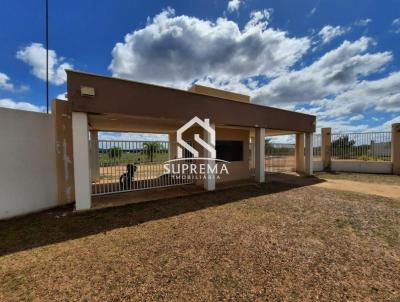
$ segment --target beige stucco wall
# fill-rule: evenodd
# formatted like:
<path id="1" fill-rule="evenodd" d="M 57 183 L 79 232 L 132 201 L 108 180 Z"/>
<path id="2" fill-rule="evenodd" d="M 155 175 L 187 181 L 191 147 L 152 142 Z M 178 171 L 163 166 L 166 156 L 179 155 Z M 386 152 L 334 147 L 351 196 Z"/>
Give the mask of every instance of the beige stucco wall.
<path id="1" fill-rule="evenodd" d="M 194 92 L 205 95 L 212 96 L 216 97 L 230 100 L 235 101 L 250 103 L 250 98 L 248 95 L 240 94 L 228 91 L 213 88 L 205 86 L 199 85 L 193 85 L 189 90 L 189 91 Z"/>
<path id="2" fill-rule="evenodd" d="M 73 159 L 72 125 L 72 114 L 69 102 L 61 101 L 56 100 L 52 104 L 52 108 L 53 124 L 55 136 L 56 165 L 57 169 L 57 178 L 58 202 L 60 205 L 70 203 L 75 200 L 74 178 Z"/>
<path id="3" fill-rule="evenodd" d="M 250 168 L 249 170 L 250 165 L 249 156 L 250 158 L 249 147 L 249 141 L 250 131 L 246 129 L 228 128 L 223 128 L 216 126 L 216 140 L 228 140 L 243 141 L 243 160 L 229 163 L 227 167 L 229 171 L 229 174 L 221 176 L 221 178 L 217 179 L 217 183 L 249 179 L 251 177 Z M 193 127 L 187 130 L 183 135 L 183 138 L 189 140 L 193 141 L 194 134 L 198 133 L 203 139 L 203 130 L 197 127 Z M 200 151 L 200 156 L 204 156 L 204 152 L 203 148 L 196 143 L 192 144 L 195 149 Z M 196 185 L 202 185 L 204 181 L 196 181 Z"/>
<path id="4" fill-rule="evenodd" d="M 228 140 L 243 141 L 243 161 L 237 161 L 226 164 L 230 174 L 221 176 L 221 179 L 217 179 L 217 183 L 220 182 L 224 182 L 249 179 L 251 177 L 250 172 L 249 165 L 250 167 L 249 160 L 250 155 L 249 152 L 249 138 L 250 134 L 249 130 L 244 129 L 240 129 L 220 128 L 216 127 L 216 140 Z"/>

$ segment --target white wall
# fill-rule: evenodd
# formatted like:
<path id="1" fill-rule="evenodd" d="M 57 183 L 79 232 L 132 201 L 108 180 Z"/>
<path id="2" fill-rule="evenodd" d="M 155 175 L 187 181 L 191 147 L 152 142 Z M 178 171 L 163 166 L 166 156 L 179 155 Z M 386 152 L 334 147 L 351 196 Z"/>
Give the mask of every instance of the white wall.
<path id="1" fill-rule="evenodd" d="M 319 172 L 323 170 L 323 165 L 321 160 L 314 160 L 313 163 L 313 168 L 314 172 Z"/>
<path id="2" fill-rule="evenodd" d="M 385 174 L 392 174 L 392 162 L 386 162 L 364 161 L 359 161 L 337 160 L 333 160 L 331 163 L 331 171 L 350 172 L 368 173 Z"/>
<path id="3" fill-rule="evenodd" d="M 57 182 L 55 150 L 53 123 L 51 115 L 25 111 L 0 108 L 0 219 L 6 218 L 29 213 L 52 207 L 57 206 Z"/>
<path id="4" fill-rule="evenodd" d="M 351 160 L 332 160 L 331 163 L 331 171 L 344 172 L 366 173 L 385 174 L 392 174 L 392 162 L 363 161 Z M 319 172 L 323 170 L 322 165 L 322 161 L 314 161 L 313 164 L 315 172 Z"/>

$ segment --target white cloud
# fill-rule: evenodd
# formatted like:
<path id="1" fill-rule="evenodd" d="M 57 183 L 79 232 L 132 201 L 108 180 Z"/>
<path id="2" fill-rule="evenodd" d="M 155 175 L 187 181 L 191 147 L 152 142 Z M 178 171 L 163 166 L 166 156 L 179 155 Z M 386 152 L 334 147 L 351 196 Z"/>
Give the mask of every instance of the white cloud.
<path id="1" fill-rule="evenodd" d="M 353 42 L 345 41 L 337 48 L 327 53 L 310 65 L 302 69 L 289 72 L 278 77 L 262 87 L 253 91 L 253 101 L 261 104 L 283 106 L 281 105 L 308 103 L 321 100 L 329 96 L 338 94 L 348 89 L 358 82 L 359 77 L 366 76 L 379 70 L 393 58 L 391 52 L 366 53 L 369 46 L 373 41 L 367 37 L 363 37 L 358 40 Z"/>
<path id="2" fill-rule="evenodd" d="M 247 31 L 257 30 L 262 29 L 260 30 L 266 29 L 270 19 L 273 12 L 273 9 L 265 9 L 261 11 L 252 11 L 250 14 L 250 19 L 246 25 L 244 29 L 245 33 Z"/>
<path id="3" fill-rule="evenodd" d="M 65 93 L 60 94 L 55 98 L 61 100 L 65 100 L 66 102 L 67 98 L 66 95 L 67 95 L 66 91 Z"/>
<path id="4" fill-rule="evenodd" d="M 338 95 L 331 100 L 325 102 L 323 109 L 336 116 L 343 114 L 357 114 L 369 108 L 383 112 L 400 112 L 400 93 L 399 89 L 400 85 L 400 72 L 395 72 L 384 78 L 378 80 L 362 81 L 357 83 L 350 89 Z"/>
<path id="5" fill-rule="evenodd" d="M 10 77 L 4 73 L 1 73 L 0 71 L 0 90 L 8 91 L 13 92 L 24 92 L 30 90 L 30 87 L 27 85 L 21 85 L 17 86 L 12 83 Z"/>
<path id="6" fill-rule="evenodd" d="M 350 119 L 350 121 L 356 121 L 364 119 L 364 115 L 360 114 L 359 114 L 352 116 Z"/>
<path id="7" fill-rule="evenodd" d="M 379 126 L 369 128 L 368 131 L 391 131 L 391 125 L 396 123 L 400 123 L 400 115 L 396 116 L 391 119 L 386 121 L 380 125 L 377 125 Z"/>
<path id="8" fill-rule="evenodd" d="M 241 4 L 241 1 L 239 0 L 230 0 L 228 3 L 228 4 L 227 8 L 229 12 L 238 11 Z"/>
<path id="9" fill-rule="evenodd" d="M 17 52 L 16 57 L 31 66 L 32 70 L 31 71 L 35 76 L 42 80 L 46 80 L 46 50 L 41 43 L 31 43 L 30 45 L 25 47 Z M 71 64 L 67 63 L 63 57 L 58 57 L 54 50 L 49 50 L 49 82 L 56 85 L 60 85 L 66 82 L 66 76 L 65 69 L 72 69 L 73 67 Z"/>
<path id="10" fill-rule="evenodd" d="M 9 91 L 13 91 L 14 89 L 14 85 L 10 82 L 10 78 L 5 74 L 0 72 L 0 89 Z"/>
<path id="11" fill-rule="evenodd" d="M 308 37 L 296 38 L 289 37 L 286 32 L 266 27 L 271 11 L 253 12 L 250 19 L 245 28 L 241 30 L 235 22 L 220 18 L 213 22 L 183 15 L 175 16 L 174 10 L 168 9 L 151 19 L 145 27 L 126 35 L 124 42 L 117 43 L 112 52 L 112 61 L 109 67 L 113 76 L 184 88 L 190 85 L 194 81 L 208 77 L 222 81 L 226 80 L 230 81 L 260 75 L 274 77 L 284 73 L 306 53 L 310 46 L 310 41 Z"/>
<path id="12" fill-rule="evenodd" d="M 0 107 L 14 109 L 30 111 L 39 112 L 45 112 L 45 107 L 32 104 L 28 102 L 20 102 L 12 100 L 12 99 L 7 98 L 5 99 L 0 99 Z"/>
<path id="13" fill-rule="evenodd" d="M 309 16 L 311 16 L 315 14 L 317 9 L 315 6 L 314 8 L 312 8 L 309 14 Z"/>
<path id="14" fill-rule="evenodd" d="M 371 113 L 388 112 L 396 115 L 400 110 L 400 71 L 380 78 L 378 73 L 383 71 L 394 56 L 389 51 L 371 52 L 375 41 L 367 37 L 362 37 L 354 41 L 343 41 L 341 45 L 325 53 L 307 66 L 297 65 L 310 48 L 310 37 L 291 37 L 286 32 L 268 27 L 268 22 L 271 16 L 271 10 L 258 11 L 251 14 L 250 19 L 242 29 L 234 22 L 221 17 L 214 22 L 186 16 L 176 16 L 171 8 L 149 20 L 145 27 L 126 35 L 124 42 L 116 44 L 112 53 L 113 59 L 109 67 L 114 76 L 171 86 L 185 88 L 194 82 L 213 87 L 248 94 L 252 97 L 252 102 L 265 105 L 270 105 L 317 115 L 318 119 L 318 127 L 330 126 L 349 131 L 362 131 L 371 129 L 367 120 Z M 327 24 L 319 35 L 323 41 L 329 41 L 349 30 L 350 27 L 333 27 Z M 354 26 L 366 26 L 371 19 L 355 21 Z M 367 80 L 369 75 L 374 75 L 374 80 Z"/>
<path id="15" fill-rule="evenodd" d="M 376 127 L 370 127 L 367 122 L 371 115 L 371 112 L 390 112 L 397 115 L 400 111 L 400 94 L 398 90 L 400 83 L 400 72 L 397 72 L 378 80 L 362 81 L 355 83 L 351 88 L 344 92 L 337 95 L 331 99 L 325 99 L 313 103 L 314 107 L 306 109 L 300 109 L 301 112 L 317 115 L 319 127 L 332 127 L 339 131 L 389 131 L 390 125 L 400 119 L 400 115 L 389 121 L 383 123 Z M 364 123 L 355 125 L 351 123 L 355 121 L 361 121 Z M 367 110 L 369 111 L 368 115 L 361 117 L 362 113 Z M 373 117 L 371 119 L 376 122 L 383 120 Z"/>
<path id="16" fill-rule="evenodd" d="M 368 18 L 364 19 L 360 19 L 355 21 L 354 24 L 356 26 L 362 27 L 367 26 L 371 21 L 372 23 L 372 19 Z"/>
<path id="17" fill-rule="evenodd" d="M 168 141 L 168 134 L 143 133 L 125 133 L 105 132 L 100 132 L 99 135 L 99 139 L 104 140 L 111 140 L 130 141 Z"/>
<path id="18" fill-rule="evenodd" d="M 393 29 L 391 30 L 395 33 L 400 33 L 400 18 L 396 18 L 398 19 L 394 19 L 392 23 L 392 27 Z"/>
<path id="19" fill-rule="evenodd" d="M 322 43 L 325 44 L 329 42 L 335 38 L 344 34 L 349 31 L 349 30 L 350 29 L 339 26 L 334 27 L 330 25 L 327 25 L 323 27 L 318 34 L 321 38 L 322 39 Z"/>

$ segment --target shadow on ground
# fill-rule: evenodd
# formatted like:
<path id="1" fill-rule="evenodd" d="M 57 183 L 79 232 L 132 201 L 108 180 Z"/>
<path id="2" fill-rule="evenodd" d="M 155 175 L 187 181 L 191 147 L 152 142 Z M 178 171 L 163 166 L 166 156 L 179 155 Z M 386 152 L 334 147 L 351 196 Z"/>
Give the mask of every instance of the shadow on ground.
<path id="1" fill-rule="evenodd" d="M 240 201 L 244 199 L 286 191 L 295 188 L 316 184 L 325 181 L 314 177 L 300 177 L 292 175 L 277 175 L 267 175 L 268 183 L 264 184 L 254 184 L 212 192 L 208 192 L 182 197 L 166 199 L 122 206 L 80 213 L 75 213 L 72 206 L 58 208 L 10 220 L 0 221 L 0 256 L 29 249 L 101 233 L 105 233 L 114 229 L 134 226 L 148 221 L 157 220 L 234 202 Z"/>

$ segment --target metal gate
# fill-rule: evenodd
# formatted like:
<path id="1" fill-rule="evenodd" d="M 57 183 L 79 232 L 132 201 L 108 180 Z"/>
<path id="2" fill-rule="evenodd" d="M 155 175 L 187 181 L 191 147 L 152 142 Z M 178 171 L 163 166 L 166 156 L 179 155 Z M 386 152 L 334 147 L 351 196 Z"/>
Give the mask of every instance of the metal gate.
<path id="1" fill-rule="evenodd" d="M 92 191 L 92 195 L 99 195 L 157 188 L 189 184 L 193 183 L 193 178 L 185 171 L 172 174 L 166 168 L 177 163 L 168 163 L 168 160 L 176 158 L 176 142 L 162 141 L 131 141 L 91 140 L 90 144 Z M 184 154 L 185 160 L 179 161 L 179 166 L 188 165 L 192 163 L 189 154 Z"/>
<path id="2" fill-rule="evenodd" d="M 266 152 L 265 159 L 265 168 L 267 172 L 272 173 L 293 172 L 295 169 L 295 144 L 290 144 L 274 143 L 266 142 L 265 151 Z"/>

